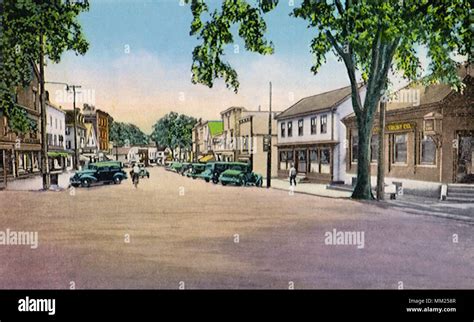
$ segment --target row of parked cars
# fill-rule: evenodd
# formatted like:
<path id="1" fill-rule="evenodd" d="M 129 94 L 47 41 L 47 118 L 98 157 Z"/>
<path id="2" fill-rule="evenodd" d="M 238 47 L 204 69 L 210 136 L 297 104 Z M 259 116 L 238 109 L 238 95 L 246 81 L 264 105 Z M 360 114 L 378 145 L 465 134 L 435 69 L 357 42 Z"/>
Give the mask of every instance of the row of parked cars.
<path id="1" fill-rule="evenodd" d="M 205 164 L 199 163 L 191 163 L 171 162 L 166 168 L 167 170 L 176 172 L 182 175 L 195 179 L 202 179 L 208 182 L 212 182 L 216 184 L 220 182 L 223 185 L 231 184 L 241 186 L 253 185 L 259 187 L 261 187 L 263 183 L 262 175 L 252 172 L 249 164 L 240 162 L 210 162 Z"/>
<path id="2" fill-rule="evenodd" d="M 70 179 L 70 184 L 74 187 L 89 187 L 94 184 L 99 183 L 103 183 L 110 184 L 108 183 L 120 184 L 124 180 L 128 178 L 127 173 L 123 169 L 123 164 L 119 161 L 103 161 L 99 162 L 91 163 L 84 169 L 76 172 Z M 139 163 L 140 171 L 140 178 L 151 177 L 148 171 L 142 163 Z"/>

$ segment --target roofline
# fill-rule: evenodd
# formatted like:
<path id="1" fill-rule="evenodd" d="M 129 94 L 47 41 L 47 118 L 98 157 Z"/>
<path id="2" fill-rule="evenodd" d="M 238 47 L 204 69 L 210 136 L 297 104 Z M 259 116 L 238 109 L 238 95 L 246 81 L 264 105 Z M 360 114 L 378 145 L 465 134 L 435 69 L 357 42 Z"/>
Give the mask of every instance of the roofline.
<path id="1" fill-rule="evenodd" d="M 352 85 L 347 85 L 349 86 L 346 86 L 335 89 L 325 92 L 305 97 L 302 98 L 292 105 L 277 115 L 275 117 L 276 120 L 284 119 L 296 116 L 304 115 L 309 114 L 307 113 L 312 114 L 312 112 L 316 112 L 316 110 L 308 112 L 303 113 L 299 113 L 291 116 L 280 116 L 280 115 L 289 110 L 305 99 L 314 97 L 322 95 L 347 88 L 351 88 Z M 349 94 L 345 96 L 339 101 L 334 104 L 323 109 L 317 110 L 320 111 L 329 110 L 341 104 L 349 97 L 353 94 L 350 92 Z M 366 84 L 362 83 L 358 83 L 359 87 L 357 88 L 360 89 L 366 86 Z"/>
<path id="2" fill-rule="evenodd" d="M 239 106 L 232 106 L 228 108 L 223 111 L 220 112 L 221 116 L 222 115 L 234 109 L 240 109 L 246 111 L 247 111 L 245 107 Z"/>

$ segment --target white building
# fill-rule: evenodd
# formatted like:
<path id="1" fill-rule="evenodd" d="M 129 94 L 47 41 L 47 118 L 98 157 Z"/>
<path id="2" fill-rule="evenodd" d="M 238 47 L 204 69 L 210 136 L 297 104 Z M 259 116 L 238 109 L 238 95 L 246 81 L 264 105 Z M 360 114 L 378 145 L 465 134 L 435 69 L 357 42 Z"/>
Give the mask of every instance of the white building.
<path id="1" fill-rule="evenodd" d="M 81 155 L 85 146 L 86 128 L 84 124 L 84 117 L 80 110 L 81 109 L 76 108 L 76 118 L 77 136 L 78 152 L 80 156 L 80 164 L 84 165 L 89 159 Z M 74 110 L 66 110 L 66 128 L 65 132 L 66 142 L 66 150 L 72 154 L 72 158 L 74 158 L 73 154 L 75 149 L 74 126 Z"/>
<path id="2" fill-rule="evenodd" d="M 278 175 L 282 177 L 288 177 L 288 171 L 293 163 L 299 175 L 316 182 L 334 182 L 345 181 L 346 171 L 346 128 L 340 120 L 353 111 L 351 99 L 351 86 L 304 98 L 276 116 L 278 123 L 277 127 L 278 131 L 277 141 L 278 153 Z M 365 87 L 360 87 L 361 99 L 365 98 Z"/>
<path id="3" fill-rule="evenodd" d="M 46 106 L 47 121 L 46 128 L 48 144 L 48 153 L 49 167 L 51 172 L 60 172 L 72 166 L 71 161 L 72 155 L 66 151 L 66 112 L 60 108 L 47 101 Z"/>

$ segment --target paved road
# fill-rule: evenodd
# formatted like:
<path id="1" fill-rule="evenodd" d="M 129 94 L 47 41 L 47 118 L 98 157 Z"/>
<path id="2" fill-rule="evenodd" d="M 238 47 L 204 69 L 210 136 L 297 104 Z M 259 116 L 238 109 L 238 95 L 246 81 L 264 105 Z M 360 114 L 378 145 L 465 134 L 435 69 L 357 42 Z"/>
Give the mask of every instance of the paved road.
<path id="1" fill-rule="evenodd" d="M 184 288 L 288 288 L 291 281 L 295 288 L 396 288 L 403 283 L 404 288 L 474 288 L 474 226 L 469 223 L 440 218 L 407 214 L 401 210 L 348 200 L 324 198 L 271 189 L 249 187 L 245 188 L 216 185 L 186 178 L 159 168 L 151 168 L 151 179 L 143 179 L 136 190 L 129 180 L 119 185 L 108 185 L 62 192 L 0 191 L 0 230 L 39 231 L 39 245 L 36 250 L 26 246 L 0 246 L 0 288 L 69 288 L 73 281 L 76 288 L 163 288 L 176 289 L 184 284 Z M 325 245 L 325 232 L 344 231 L 364 232 L 364 248 L 359 249 L 354 245 Z M 458 243 L 453 242 L 453 234 L 458 235 Z"/>

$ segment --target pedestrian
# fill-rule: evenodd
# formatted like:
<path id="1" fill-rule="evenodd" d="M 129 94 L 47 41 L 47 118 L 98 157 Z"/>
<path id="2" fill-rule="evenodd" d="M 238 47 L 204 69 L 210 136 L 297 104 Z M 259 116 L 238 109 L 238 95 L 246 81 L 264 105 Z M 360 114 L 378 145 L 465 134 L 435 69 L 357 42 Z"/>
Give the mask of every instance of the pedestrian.
<path id="1" fill-rule="evenodd" d="M 139 182 L 140 168 L 138 163 L 135 163 L 133 166 L 131 173 L 132 175 L 132 181 L 136 189 L 137 187 Z"/>
<path id="2" fill-rule="evenodd" d="M 291 167 L 289 171 L 290 185 L 291 187 L 293 182 L 295 187 L 296 185 L 296 178 L 297 172 L 296 168 L 295 168 L 293 163 L 292 162 Z"/>

